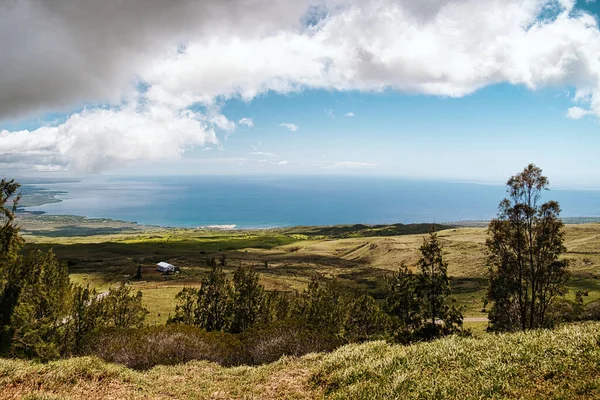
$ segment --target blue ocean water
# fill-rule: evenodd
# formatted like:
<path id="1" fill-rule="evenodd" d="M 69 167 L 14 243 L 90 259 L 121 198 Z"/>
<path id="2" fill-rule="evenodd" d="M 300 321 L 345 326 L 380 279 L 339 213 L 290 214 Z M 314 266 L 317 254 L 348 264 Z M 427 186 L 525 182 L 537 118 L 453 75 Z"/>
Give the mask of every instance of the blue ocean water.
<path id="1" fill-rule="evenodd" d="M 69 193 L 59 197 L 63 202 L 28 208 L 28 210 L 40 210 L 50 214 L 65 214 L 116 219 L 152 225 L 186 227 L 222 225 L 234 225 L 239 228 L 258 228 L 306 225 L 327 225 L 361 223 L 370 224 L 390 223 L 445 222 L 491 219 L 495 216 L 498 204 L 505 194 L 504 186 L 364 177 L 323 177 L 281 176 L 273 177 L 187 176 L 180 177 L 97 177 L 70 183 L 43 184 L 37 185 L 53 190 L 63 190 Z M 550 190 L 544 198 L 560 201 L 564 217 L 600 217 L 600 190 Z"/>

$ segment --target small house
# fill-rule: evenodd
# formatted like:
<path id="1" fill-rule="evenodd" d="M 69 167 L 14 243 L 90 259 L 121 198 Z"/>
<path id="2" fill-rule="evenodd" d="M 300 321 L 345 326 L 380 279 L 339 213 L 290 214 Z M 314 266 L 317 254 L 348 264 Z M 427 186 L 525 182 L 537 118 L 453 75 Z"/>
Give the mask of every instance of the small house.
<path id="1" fill-rule="evenodd" d="M 161 272 L 165 272 L 169 273 L 170 272 L 174 272 L 179 271 L 179 267 L 177 267 L 173 265 L 166 262 L 160 262 L 158 263 L 157 264 L 157 270 Z"/>

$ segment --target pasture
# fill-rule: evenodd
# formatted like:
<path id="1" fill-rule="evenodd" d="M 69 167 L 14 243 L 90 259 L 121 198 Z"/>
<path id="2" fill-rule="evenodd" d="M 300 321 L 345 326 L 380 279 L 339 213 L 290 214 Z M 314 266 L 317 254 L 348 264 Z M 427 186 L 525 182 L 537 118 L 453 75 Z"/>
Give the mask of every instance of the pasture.
<path id="1" fill-rule="evenodd" d="M 383 298 L 386 277 L 403 262 L 414 269 L 425 233 L 390 236 L 371 236 L 349 235 L 345 238 L 325 236 L 321 228 L 314 234 L 315 228 L 302 228 L 256 231 L 214 231 L 190 229 L 141 229 L 109 234 L 87 234 L 83 236 L 57 236 L 46 227 L 42 231 L 26 226 L 27 249 L 53 249 L 57 256 L 68 263 L 72 281 L 93 286 L 102 292 L 112 285 L 127 282 L 144 293 L 145 304 L 150 312 L 148 323 L 163 323 L 174 310 L 174 296 L 182 287 L 199 285 L 203 276 L 209 269 L 208 262 L 214 256 L 218 262 L 224 254 L 226 261 L 225 270 L 230 274 L 238 265 L 253 266 L 257 271 L 266 289 L 291 292 L 302 290 L 314 274 L 337 279 L 345 284 L 368 292 L 378 299 Z M 458 227 L 439 231 L 456 304 L 464 306 L 464 313 L 472 322 L 466 323 L 480 332 L 486 324 L 477 320 L 486 317 L 483 300 L 487 286 L 485 245 L 486 228 Z M 600 299 L 600 223 L 566 225 L 566 243 L 571 275 L 568 297 L 573 298 L 576 290 L 583 290 L 585 303 Z M 165 261 L 180 267 L 180 274 L 164 275 L 158 272 L 155 263 Z M 134 280 L 138 265 L 142 265 L 142 280 Z M 62 227 L 54 226 L 55 231 L 61 232 Z"/>

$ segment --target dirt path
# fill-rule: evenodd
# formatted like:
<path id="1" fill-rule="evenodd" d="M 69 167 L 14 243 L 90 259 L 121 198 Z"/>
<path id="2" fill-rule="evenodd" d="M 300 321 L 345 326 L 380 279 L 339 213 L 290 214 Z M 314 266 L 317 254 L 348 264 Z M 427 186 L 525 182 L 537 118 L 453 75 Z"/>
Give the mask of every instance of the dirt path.
<path id="1" fill-rule="evenodd" d="M 488 322 L 488 318 L 486 317 L 465 317 L 463 320 L 463 322 Z"/>

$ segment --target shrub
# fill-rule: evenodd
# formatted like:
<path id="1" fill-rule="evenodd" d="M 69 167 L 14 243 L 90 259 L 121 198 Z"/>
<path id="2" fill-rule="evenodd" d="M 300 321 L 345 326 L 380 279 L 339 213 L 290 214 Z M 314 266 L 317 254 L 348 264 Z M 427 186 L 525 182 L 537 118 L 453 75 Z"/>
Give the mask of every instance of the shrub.
<path id="1" fill-rule="evenodd" d="M 148 369 L 158 365 L 174 365 L 195 360 L 205 360 L 215 362 L 224 366 L 234 366 L 248 364 L 261 364 L 273 362 L 284 356 L 299 356 L 314 352 L 331 351 L 343 343 L 334 336 L 314 327 L 307 326 L 299 321 L 286 321 L 253 328 L 242 334 L 233 334 L 216 331 L 208 332 L 196 327 L 180 324 L 174 324 L 136 329 L 104 328 L 88 336 L 82 347 L 81 354 L 97 356 L 109 362 L 119 363 L 138 370 Z"/>
<path id="2" fill-rule="evenodd" d="M 98 331 L 90 336 L 84 345 L 82 353 L 86 355 L 95 355 L 107 361 L 122 364 L 135 369 L 148 369 L 158 365 L 174 365 L 194 360 L 206 360 L 218 363 L 225 366 L 232 366 L 250 363 L 250 359 L 238 336 L 220 332 L 208 332 L 192 326 L 170 324 L 172 325 L 150 327 L 138 329 L 129 329 L 109 328 Z"/>
<path id="3" fill-rule="evenodd" d="M 245 332 L 242 336 L 242 340 L 253 364 L 261 364 L 273 362 L 284 356 L 301 356 L 309 353 L 318 352 L 331 351 L 340 345 L 341 341 L 328 333 L 314 327 L 308 326 L 300 321 L 288 321 L 282 322 L 278 322 L 268 325 L 251 329 Z"/>
<path id="4" fill-rule="evenodd" d="M 596 300 L 596 301 L 590 303 L 586 305 L 583 311 L 582 315 L 582 319 L 591 320 L 600 320 L 600 300 Z"/>

